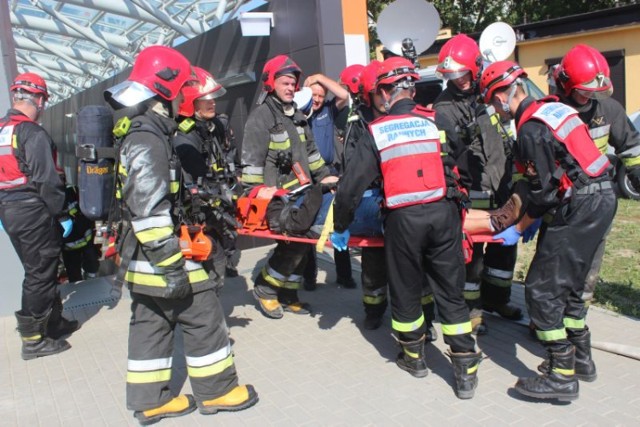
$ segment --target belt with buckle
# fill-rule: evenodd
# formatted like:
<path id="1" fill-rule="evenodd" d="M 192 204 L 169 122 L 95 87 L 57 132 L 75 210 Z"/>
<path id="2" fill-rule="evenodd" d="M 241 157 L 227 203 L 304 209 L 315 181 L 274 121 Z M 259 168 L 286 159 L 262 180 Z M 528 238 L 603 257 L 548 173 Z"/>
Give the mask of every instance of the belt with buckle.
<path id="1" fill-rule="evenodd" d="M 602 181 L 604 182 L 592 183 L 577 190 L 575 190 L 575 194 L 585 195 L 590 194 L 613 188 L 610 181 Z"/>

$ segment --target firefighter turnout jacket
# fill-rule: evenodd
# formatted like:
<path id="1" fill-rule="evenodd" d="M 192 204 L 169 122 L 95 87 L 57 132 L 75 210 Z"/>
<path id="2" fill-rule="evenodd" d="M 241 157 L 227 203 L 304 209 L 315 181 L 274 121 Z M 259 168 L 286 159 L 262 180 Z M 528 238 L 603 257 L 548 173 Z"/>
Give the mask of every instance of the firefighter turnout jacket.
<path id="1" fill-rule="evenodd" d="M 565 99 L 561 99 L 578 111 L 580 119 L 587 124 L 591 136 L 602 154 L 606 154 L 609 145 L 614 148 L 615 153 L 621 160 L 627 169 L 631 170 L 640 167 L 640 133 L 634 128 L 621 104 L 611 97 L 600 100 L 591 100 L 584 106 L 578 106 Z"/>
<path id="2" fill-rule="evenodd" d="M 243 185 L 250 187 L 262 184 L 293 190 L 299 187 L 300 183 L 293 167 L 296 163 L 300 165 L 305 175 L 314 182 L 318 182 L 331 174 L 316 146 L 306 118 L 300 110 L 296 109 L 292 116 L 286 115 L 282 104 L 275 95 L 269 95 L 262 104 L 252 111 L 245 125 L 242 160 L 243 168 L 242 179 Z"/>
<path id="3" fill-rule="evenodd" d="M 180 164 L 173 152 L 170 139 L 177 127 L 176 121 L 148 110 L 144 113 L 131 118 L 131 126 L 122 143 L 120 154 L 119 178 L 122 188 L 121 192 L 124 204 L 123 221 L 124 226 L 122 247 L 119 252 L 122 258 L 121 272 L 126 267 L 124 279 L 132 292 L 157 297 L 167 297 L 168 285 L 165 275 L 170 272 L 186 269 L 193 293 L 212 288 L 213 284 L 201 264 L 187 260 L 183 257 L 178 238 L 174 232 L 177 221 L 174 216 L 179 188 Z"/>
<path id="4" fill-rule="evenodd" d="M 226 137 L 223 124 L 215 117 L 212 120 L 206 121 L 187 118 L 182 122 L 178 132 L 174 138 L 173 145 L 181 161 L 183 171 L 186 172 L 185 182 L 195 183 L 198 178 L 205 177 L 211 173 L 217 174 L 224 172 L 227 163 L 223 149 L 224 140 Z M 190 125 L 188 129 L 184 129 L 183 123 Z"/>
<path id="5" fill-rule="evenodd" d="M 39 125 L 17 110 L 10 109 L 5 117 L 0 120 L 0 202 L 8 202 L 39 198 L 43 201 L 50 215 L 55 218 L 61 216 L 63 212 L 65 196 L 64 185 L 56 169 L 56 150 L 55 145 L 45 130 Z"/>
<path id="6" fill-rule="evenodd" d="M 452 143 L 451 149 L 457 158 L 464 156 L 468 162 L 468 169 L 471 176 L 471 199 L 475 199 L 474 192 L 490 192 L 501 199 L 498 204 L 503 203 L 509 196 L 510 192 L 508 187 L 511 180 L 511 167 L 506 148 L 511 143 L 507 135 L 498 131 L 500 124 L 498 114 L 490 114 L 486 106 L 479 101 L 476 91 L 466 92 L 460 91 L 452 82 L 448 82 L 447 87 L 438 97 L 434 103 L 434 108 L 438 114 L 446 117 L 454 126 L 459 139 L 459 144 Z M 494 208 L 498 206 L 490 206 L 484 196 L 474 202 L 474 208 Z M 464 154 L 458 153 L 464 150 Z"/>
<path id="7" fill-rule="evenodd" d="M 568 190 L 577 191 L 592 184 L 609 181 L 608 172 L 611 166 L 607 158 L 600 153 L 590 135 L 586 126 L 580 119 L 576 110 L 564 104 L 557 102 L 558 98 L 551 96 L 538 101 L 528 97 L 521 103 L 516 112 L 515 118 L 518 131 L 518 141 L 515 147 L 517 166 L 529 180 L 531 187 L 527 212 L 533 218 L 541 217 L 548 210 L 558 207 L 565 196 L 569 196 Z M 540 141 L 552 141 L 540 149 Z"/>
<path id="8" fill-rule="evenodd" d="M 442 130 L 440 123 L 444 123 L 446 129 L 452 128 L 445 118 L 428 116 L 427 110 L 421 108 L 417 110 L 414 100 L 399 100 L 394 106 L 394 112 L 402 117 L 394 116 L 393 120 L 416 120 L 426 124 L 430 133 L 417 137 L 417 140 L 426 140 L 424 144 L 417 143 L 414 148 L 417 154 L 423 154 L 425 169 L 420 168 L 394 167 L 389 161 L 394 162 L 394 150 L 386 150 L 387 146 L 381 142 L 377 142 L 369 132 L 364 133 L 353 149 L 353 155 L 358 161 L 350 161 L 340 182 L 334 205 L 334 229 L 339 232 L 346 230 L 353 219 L 354 213 L 366 189 L 377 180 L 383 179 L 383 175 L 390 172 L 402 175 L 412 174 L 410 182 L 434 192 L 431 196 L 419 196 L 407 204 L 430 202 L 456 192 L 460 183 L 458 174 L 453 172 L 457 167 L 454 157 L 450 153 L 450 147 L 446 142 L 450 133 Z M 397 176 L 393 177 L 384 175 L 384 193 L 388 208 L 399 207 L 405 205 L 396 203 L 397 197 L 408 188 L 390 187 L 389 182 L 393 181 L 404 186 L 407 176 Z M 375 132 L 376 124 L 385 122 L 388 117 L 384 116 L 370 124 L 370 129 Z M 423 152 L 432 148 L 437 151 L 438 162 L 435 162 L 435 152 Z M 440 174 L 429 174 L 431 167 L 436 167 Z M 396 127 L 405 126 L 398 123 Z M 441 196 L 435 197 L 435 192 Z M 387 151 L 387 155 L 380 152 Z"/>

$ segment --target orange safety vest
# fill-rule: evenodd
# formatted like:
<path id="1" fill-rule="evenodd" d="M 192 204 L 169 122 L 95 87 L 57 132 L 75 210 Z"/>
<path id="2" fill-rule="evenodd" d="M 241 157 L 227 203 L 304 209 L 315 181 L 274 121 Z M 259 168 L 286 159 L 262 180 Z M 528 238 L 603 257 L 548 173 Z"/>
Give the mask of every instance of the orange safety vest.
<path id="1" fill-rule="evenodd" d="M 14 188 L 27 183 L 27 177 L 20 169 L 18 161 L 14 151 L 17 150 L 17 142 L 15 142 L 15 127 L 22 122 L 33 122 L 28 117 L 19 115 L 12 115 L 7 122 L 0 125 L 0 190 Z"/>
<path id="2" fill-rule="evenodd" d="M 529 120 L 536 119 L 544 123 L 550 129 L 557 140 L 564 145 L 569 153 L 578 163 L 584 173 L 591 177 L 599 177 L 610 165 L 608 158 L 600 152 L 590 135 L 587 125 L 579 118 L 577 110 L 557 101 L 558 97 L 550 96 L 534 102 L 524 111 L 517 129 L 519 130 L 522 125 Z M 573 185 L 567 175 L 563 172 L 560 182 L 559 190 L 563 192 Z M 560 165 L 556 160 L 556 164 L 559 169 Z M 523 166 L 517 165 L 520 170 Z"/>
<path id="3" fill-rule="evenodd" d="M 439 130 L 433 121 L 434 112 L 421 108 L 415 108 L 411 113 L 403 115 L 383 116 L 372 122 L 369 127 L 381 159 L 381 165 L 386 207 L 393 209 L 411 205 L 434 202 L 444 197 L 447 192 L 444 169 L 441 157 L 441 146 Z"/>

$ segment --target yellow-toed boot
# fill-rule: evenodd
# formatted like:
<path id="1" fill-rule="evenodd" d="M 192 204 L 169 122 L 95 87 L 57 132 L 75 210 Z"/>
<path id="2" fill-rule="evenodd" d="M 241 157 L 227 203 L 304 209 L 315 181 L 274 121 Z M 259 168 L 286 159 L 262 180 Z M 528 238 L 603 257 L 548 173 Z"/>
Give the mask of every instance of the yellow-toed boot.
<path id="1" fill-rule="evenodd" d="M 149 425 L 157 422 L 164 418 L 171 417 L 179 417 L 193 412 L 197 407 L 195 400 L 191 395 L 187 394 L 185 395 L 181 395 L 174 398 L 165 404 L 159 407 L 143 411 L 134 411 L 134 417 L 138 420 L 141 425 Z"/>
<path id="2" fill-rule="evenodd" d="M 239 411 L 251 407 L 259 401 L 257 393 L 252 385 L 239 385 L 224 395 L 220 397 L 198 403 L 200 413 L 205 414 L 214 414 L 220 411 Z"/>

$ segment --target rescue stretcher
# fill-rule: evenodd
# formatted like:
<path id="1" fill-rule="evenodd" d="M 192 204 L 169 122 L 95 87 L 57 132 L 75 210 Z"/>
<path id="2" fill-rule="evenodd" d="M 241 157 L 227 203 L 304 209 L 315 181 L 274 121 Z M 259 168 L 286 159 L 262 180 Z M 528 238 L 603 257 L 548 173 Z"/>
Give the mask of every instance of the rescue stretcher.
<path id="1" fill-rule="evenodd" d="M 275 233 L 270 230 L 249 230 L 241 228 L 237 230 L 239 235 L 275 240 L 280 240 L 294 242 L 299 242 L 313 244 L 317 244 L 319 239 L 315 239 L 304 237 L 293 236 Z M 381 236 L 351 236 L 348 245 L 350 247 L 384 247 L 384 238 Z M 492 234 L 480 233 L 473 234 L 465 233 L 472 244 L 479 243 L 496 243 L 500 241 L 493 240 Z M 325 245 L 332 247 L 331 242 L 328 238 Z"/>
<path id="2" fill-rule="evenodd" d="M 276 233 L 269 228 L 266 218 L 266 211 L 271 199 L 258 199 L 255 192 L 251 197 L 242 197 L 238 199 L 237 217 L 238 223 L 243 225 L 237 228 L 238 235 L 279 241 L 308 243 L 316 245 L 316 251 L 322 252 L 326 246 L 332 247 L 330 235 L 333 230 L 333 201 L 330 202 L 327 214 L 323 222 L 322 231 L 318 238 L 314 238 L 284 233 Z M 471 261 L 474 243 L 498 243 L 502 240 L 495 240 L 490 230 L 488 213 L 476 210 L 474 215 L 464 214 L 464 220 L 462 247 L 466 263 Z M 349 247 L 384 247 L 384 236 L 377 236 L 351 234 L 348 244 Z M 470 217 L 475 216 L 475 220 Z"/>

